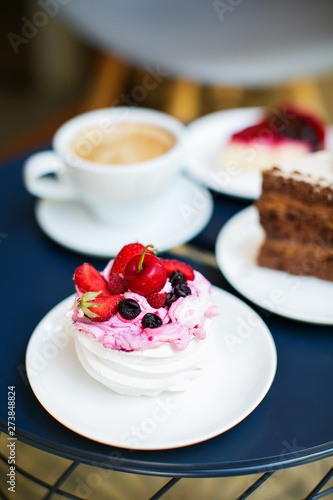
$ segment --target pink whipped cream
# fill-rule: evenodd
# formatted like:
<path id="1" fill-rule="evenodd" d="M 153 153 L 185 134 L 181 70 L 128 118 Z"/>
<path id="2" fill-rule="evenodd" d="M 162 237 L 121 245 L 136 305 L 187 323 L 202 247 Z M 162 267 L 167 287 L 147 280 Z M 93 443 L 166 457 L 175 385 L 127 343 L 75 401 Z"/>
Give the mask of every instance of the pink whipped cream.
<path id="1" fill-rule="evenodd" d="M 212 304 L 210 293 L 212 284 L 200 273 L 194 270 L 194 280 L 186 282 L 191 290 L 191 294 L 183 298 L 179 298 L 168 308 L 164 307 L 157 309 L 152 308 L 148 303 L 145 297 L 129 291 L 124 294 L 125 299 L 132 298 L 140 304 L 141 312 L 137 317 L 129 320 L 125 319 L 118 313 L 107 321 L 95 323 L 85 317 L 80 309 L 76 308 L 72 311 L 73 326 L 78 330 L 85 333 L 106 348 L 119 351 L 140 351 L 156 348 L 168 343 L 177 351 L 185 350 L 193 338 L 206 339 L 205 320 L 219 314 L 219 309 Z M 143 328 L 141 320 L 146 313 L 155 313 L 162 319 L 162 326 L 155 328 Z M 102 273 L 105 278 L 109 276 L 113 261 L 110 261 Z M 168 278 L 162 291 L 169 292 L 173 288 Z"/>

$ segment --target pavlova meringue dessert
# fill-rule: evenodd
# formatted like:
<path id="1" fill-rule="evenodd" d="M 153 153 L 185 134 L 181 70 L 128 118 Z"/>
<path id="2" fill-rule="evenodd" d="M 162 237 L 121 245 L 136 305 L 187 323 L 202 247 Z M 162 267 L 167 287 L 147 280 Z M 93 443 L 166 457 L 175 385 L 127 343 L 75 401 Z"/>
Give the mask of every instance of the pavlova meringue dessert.
<path id="1" fill-rule="evenodd" d="M 76 269 L 74 279 L 77 294 L 73 308 L 69 313 L 72 320 L 76 351 L 83 368 L 94 378 L 117 393 L 136 396 L 146 395 L 154 396 L 164 391 L 181 391 L 186 388 L 190 380 L 197 376 L 208 362 L 213 334 L 209 327 L 210 319 L 219 314 L 218 308 L 213 305 L 210 293 L 212 284 L 200 273 L 192 269 L 188 264 L 177 260 L 157 258 L 152 251 L 152 245 L 144 246 L 138 242 L 124 246 L 114 260 L 111 260 L 102 272 L 97 271 L 91 264 L 86 263 Z"/>

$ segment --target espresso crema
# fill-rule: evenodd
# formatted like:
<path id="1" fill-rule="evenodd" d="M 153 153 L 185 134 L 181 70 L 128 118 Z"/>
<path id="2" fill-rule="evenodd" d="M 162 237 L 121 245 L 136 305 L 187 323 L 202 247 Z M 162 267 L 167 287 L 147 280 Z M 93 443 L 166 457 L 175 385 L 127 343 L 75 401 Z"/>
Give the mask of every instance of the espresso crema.
<path id="1" fill-rule="evenodd" d="M 84 130 L 74 139 L 69 148 L 71 153 L 83 159 L 91 162 L 114 165 L 130 164 L 142 162 L 155 158 L 169 151 L 175 144 L 176 140 L 173 134 L 166 130 L 160 127 L 152 125 L 136 123 L 117 123 L 105 131 L 95 127 Z"/>

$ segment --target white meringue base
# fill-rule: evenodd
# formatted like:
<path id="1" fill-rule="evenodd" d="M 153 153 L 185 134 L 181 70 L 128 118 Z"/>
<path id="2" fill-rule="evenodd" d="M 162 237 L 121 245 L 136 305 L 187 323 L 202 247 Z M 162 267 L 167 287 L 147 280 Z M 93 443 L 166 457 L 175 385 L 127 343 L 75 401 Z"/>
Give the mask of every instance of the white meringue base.
<path id="1" fill-rule="evenodd" d="M 213 340 L 213 335 L 210 331 L 205 340 L 193 338 L 187 348 L 182 351 L 175 350 L 171 345 L 167 344 L 157 348 L 130 352 L 113 350 L 105 347 L 101 344 L 78 330 L 74 329 L 74 334 L 76 351 L 80 362 L 88 374 L 101 383 L 118 393 L 130 396 L 155 396 L 164 391 L 181 391 L 185 390 L 190 380 L 197 377 L 209 359 L 210 347 Z M 212 320 L 206 320 L 208 325 Z"/>

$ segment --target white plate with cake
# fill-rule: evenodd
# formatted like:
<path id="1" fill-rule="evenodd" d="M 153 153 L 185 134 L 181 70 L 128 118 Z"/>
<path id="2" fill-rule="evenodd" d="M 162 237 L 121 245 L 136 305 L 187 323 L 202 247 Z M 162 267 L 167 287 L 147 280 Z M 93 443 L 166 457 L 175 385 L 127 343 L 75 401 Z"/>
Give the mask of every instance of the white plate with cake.
<path id="1" fill-rule="evenodd" d="M 174 260 L 162 260 L 146 253 L 143 262 L 143 272 L 151 272 L 151 265 L 156 266 L 154 280 L 137 280 L 136 266 L 133 279 L 133 264 L 138 258 L 137 253 L 128 260 L 129 250 L 127 245 L 101 273 L 86 263 L 75 270 L 74 279 L 77 292 L 54 307 L 37 326 L 30 339 L 26 354 L 27 375 L 36 397 L 47 411 L 62 424 L 81 435 L 105 444 L 132 449 L 150 450 L 174 448 L 194 444 L 216 436 L 239 423 L 253 411 L 269 391 L 276 372 L 277 356 L 274 341 L 265 323 L 251 308 L 229 293 L 211 285 L 202 275 L 185 264 Z M 161 264 L 168 273 L 158 284 L 157 289 L 164 283 L 162 290 L 146 296 L 147 288 L 161 279 Z M 96 287 L 101 291 L 94 309 L 93 300 Z M 135 248 L 132 244 L 129 251 L 133 254 Z"/>
<path id="2" fill-rule="evenodd" d="M 282 162 L 291 160 L 313 151 L 324 148 L 333 150 L 333 127 L 324 126 L 312 115 L 300 111 L 289 105 L 270 109 L 259 107 L 241 108 L 211 113 L 196 120 L 188 126 L 186 148 L 188 172 L 197 180 L 214 191 L 232 196 L 253 200 L 257 199 L 261 192 L 261 173 L 264 168 L 269 168 Z"/>
<path id="3" fill-rule="evenodd" d="M 255 206 L 248 207 L 237 214 L 224 225 L 218 236 L 216 244 L 216 255 L 219 266 L 228 281 L 244 296 L 262 308 L 276 314 L 300 321 L 329 325 L 333 324 L 332 298 L 333 294 L 333 154 L 325 151 L 311 154 L 294 162 L 288 162 L 263 173 L 263 187 L 262 194 Z"/>

